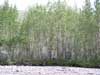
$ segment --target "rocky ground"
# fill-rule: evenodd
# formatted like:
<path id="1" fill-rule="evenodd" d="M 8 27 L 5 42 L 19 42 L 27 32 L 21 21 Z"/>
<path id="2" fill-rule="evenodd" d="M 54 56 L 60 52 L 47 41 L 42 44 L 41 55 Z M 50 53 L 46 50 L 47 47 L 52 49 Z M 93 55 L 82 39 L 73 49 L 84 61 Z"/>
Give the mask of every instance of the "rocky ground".
<path id="1" fill-rule="evenodd" d="M 67 67 L 53 66 L 0 66 L 0 75 L 100 75 L 100 69 L 83 68 L 73 67 Z"/>

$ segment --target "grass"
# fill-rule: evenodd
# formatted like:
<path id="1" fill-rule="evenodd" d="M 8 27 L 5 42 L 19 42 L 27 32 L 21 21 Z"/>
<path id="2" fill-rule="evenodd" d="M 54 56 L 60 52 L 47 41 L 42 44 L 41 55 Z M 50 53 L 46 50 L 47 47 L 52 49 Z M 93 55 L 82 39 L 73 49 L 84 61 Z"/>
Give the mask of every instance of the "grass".
<path id="1" fill-rule="evenodd" d="M 43 60 L 38 60 L 24 59 L 20 60 L 16 59 L 15 60 L 11 60 L 7 61 L 6 60 L 4 61 L 0 61 L 0 64 L 3 65 L 22 65 L 35 66 L 69 66 L 73 67 L 71 66 L 76 67 L 81 67 L 94 68 L 100 68 L 100 59 L 91 59 L 87 61 L 88 60 L 81 60 L 83 59 L 79 60 L 73 60 L 69 59 L 71 60 L 57 59 L 51 59 L 45 60 L 47 59 Z"/>

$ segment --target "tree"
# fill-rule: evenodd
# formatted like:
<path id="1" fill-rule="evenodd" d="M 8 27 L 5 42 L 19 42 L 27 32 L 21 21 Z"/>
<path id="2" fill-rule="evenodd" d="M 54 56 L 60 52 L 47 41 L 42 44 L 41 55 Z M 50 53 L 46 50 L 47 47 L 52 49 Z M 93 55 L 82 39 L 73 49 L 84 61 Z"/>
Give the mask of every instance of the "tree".
<path id="1" fill-rule="evenodd" d="M 14 49 L 12 49 L 13 45 L 14 47 L 16 42 L 15 40 L 18 32 L 19 27 L 17 19 L 18 15 L 18 13 L 15 5 L 15 7 L 10 6 L 8 2 L 9 1 L 5 1 L 4 5 L 0 6 L 0 42 L 2 47 L 6 49 L 6 51 L 8 54 L 9 58 L 8 59 L 14 58 L 13 57 L 14 53 Z"/>
<path id="2" fill-rule="evenodd" d="M 100 44 L 100 0 L 96 0 L 95 3 L 95 10 L 94 14 L 95 12 L 96 25 L 98 26 L 98 30 L 96 34 L 96 47 L 97 49 L 96 54 L 98 58 L 99 56 Z"/>

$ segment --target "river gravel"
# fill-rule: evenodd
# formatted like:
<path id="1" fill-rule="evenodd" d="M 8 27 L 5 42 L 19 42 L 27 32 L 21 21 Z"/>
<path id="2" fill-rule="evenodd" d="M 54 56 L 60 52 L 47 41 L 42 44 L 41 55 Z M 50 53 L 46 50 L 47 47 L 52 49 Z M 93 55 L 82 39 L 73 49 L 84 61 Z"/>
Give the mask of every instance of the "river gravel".
<path id="1" fill-rule="evenodd" d="M 0 75 L 100 75 L 100 69 L 89 68 L 85 68 L 73 67 L 68 67 L 54 66 L 0 66 Z"/>

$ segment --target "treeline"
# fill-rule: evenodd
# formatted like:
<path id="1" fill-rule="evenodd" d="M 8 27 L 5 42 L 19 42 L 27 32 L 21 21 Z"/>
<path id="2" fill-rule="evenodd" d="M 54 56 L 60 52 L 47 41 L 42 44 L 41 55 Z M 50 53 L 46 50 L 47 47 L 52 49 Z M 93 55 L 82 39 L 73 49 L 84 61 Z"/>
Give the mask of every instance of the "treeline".
<path id="1" fill-rule="evenodd" d="M 4 5 L 0 5 L 0 64 L 12 64 L 23 65 L 21 64 L 28 65 L 62 65 L 75 66 L 94 67 L 100 65 L 100 2 L 99 0 L 95 0 L 94 7 L 93 9 L 90 0 L 85 0 L 85 4 L 82 9 L 73 8 L 69 7 L 66 3 L 59 0 L 58 2 L 53 3 L 49 3 L 45 6 L 41 5 L 37 5 L 32 7 L 27 11 L 26 11 L 20 16 L 19 12 L 16 7 L 17 6 L 13 6 L 9 5 L 8 1 L 5 1 Z"/>

